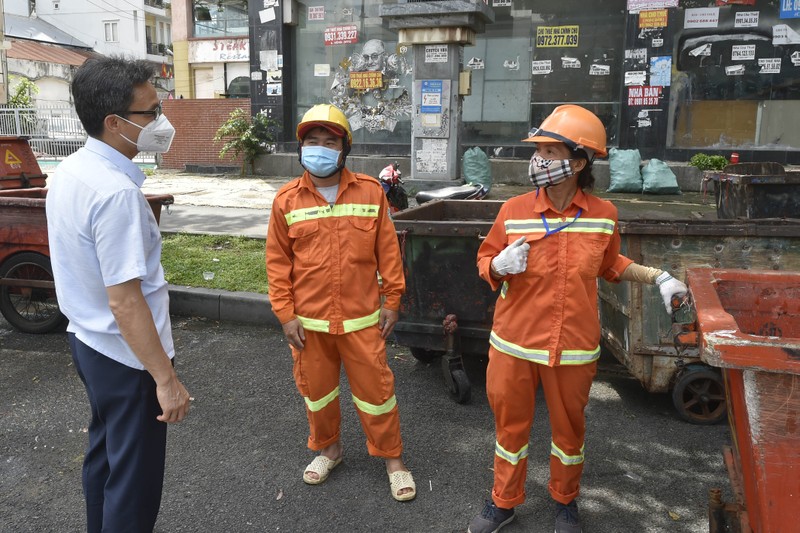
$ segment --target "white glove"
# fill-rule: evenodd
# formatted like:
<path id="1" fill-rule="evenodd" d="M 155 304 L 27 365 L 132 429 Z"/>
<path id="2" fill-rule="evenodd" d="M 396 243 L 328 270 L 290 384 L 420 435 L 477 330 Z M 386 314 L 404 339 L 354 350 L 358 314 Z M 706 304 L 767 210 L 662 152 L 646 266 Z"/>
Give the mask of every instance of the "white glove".
<path id="1" fill-rule="evenodd" d="M 677 297 L 681 298 L 688 293 L 688 287 L 682 282 L 672 277 L 668 272 L 664 271 L 656 279 L 656 283 L 658 286 L 668 314 L 672 315 L 672 308 L 671 301 L 673 297 Z"/>
<path id="2" fill-rule="evenodd" d="M 526 238 L 524 235 L 504 249 L 496 256 L 492 260 L 491 265 L 494 269 L 496 273 L 502 276 L 509 274 L 518 274 L 524 272 L 527 266 L 527 257 L 531 246 L 525 242 Z"/>

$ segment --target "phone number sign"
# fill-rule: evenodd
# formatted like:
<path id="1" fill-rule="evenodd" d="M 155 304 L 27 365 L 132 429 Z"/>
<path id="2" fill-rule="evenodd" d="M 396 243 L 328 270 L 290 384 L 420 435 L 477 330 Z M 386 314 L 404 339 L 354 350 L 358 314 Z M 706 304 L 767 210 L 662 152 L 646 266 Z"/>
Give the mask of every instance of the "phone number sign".
<path id="1" fill-rule="evenodd" d="M 535 46 L 540 48 L 551 47 L 578 47 L 579 37 L 579 26 L 575 25 L 567 26 L 540 26 L 536 28 Z"/>
<path id="2" fill-rule="evenodd" d="M 326 46 L 346 44 L 353 44 L 358 42 L 358 27 L 355 25 L 346 25 L 342 26 L 327 27 L 324 32 L 324 45 Z"/>
<path id="3" fill-rule="evenodd" d="M 350 88 L 357 90 L 365 90 L 383 87 L 383 79 L 382 72 L 378 71 L 368 71 L 364 72 L 350 72 Z"/>

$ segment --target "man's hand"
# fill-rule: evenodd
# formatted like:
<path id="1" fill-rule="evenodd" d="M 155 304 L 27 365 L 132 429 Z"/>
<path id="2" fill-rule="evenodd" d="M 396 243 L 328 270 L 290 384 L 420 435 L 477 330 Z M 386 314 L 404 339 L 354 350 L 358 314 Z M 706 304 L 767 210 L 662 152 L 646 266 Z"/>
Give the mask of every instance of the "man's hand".
<path id="1" fill-rule="evenodd" d="M 498 275 L 503 276 L 510 274 L 518 274 L 524 272 L 527 267 L 527 257 L 530 250 L 530 245 L 525 242 L 526 237 L 521 237 L 505 248 L 496 256 L 491 260 L 491 266 Z"/>
<path id="2" fill-rule="evenodd" d="M 391 333 L 399 318 L 399 314 L 397 311 L 381 308 L 378 325 L 381 331 L 381 337 L 385 340 Z"/>
<path id="3" fill-rule="evenodd" d="M 163 413 L 157 417 L 157 420 L 167 423 L 179 423 L 188 415 L 190 398 L 188 392 L 179 380 L 174 374 L 169 380 L 162 384 L 157 384 L 156 391 L 158 401 Z"/>
<path id="4" fill-rule="evenodd" d="M 682 282 L 674 278 L 667 272 L 664 272 L 657 277 L 656 282 L 658 286 L 668 314 L 672 315 L 672 306 L 671 301 L 673 297 L 683 298 L 688 292 L 688 287 Z"/>
<path id="5" fill-rule="evenodd" d="M 304 347 L 305 337 L 304 329 L 298 318 L 296 318 L 282 325 L 284 334 L 289 344 L 298 350 L 303 350 Z"/>

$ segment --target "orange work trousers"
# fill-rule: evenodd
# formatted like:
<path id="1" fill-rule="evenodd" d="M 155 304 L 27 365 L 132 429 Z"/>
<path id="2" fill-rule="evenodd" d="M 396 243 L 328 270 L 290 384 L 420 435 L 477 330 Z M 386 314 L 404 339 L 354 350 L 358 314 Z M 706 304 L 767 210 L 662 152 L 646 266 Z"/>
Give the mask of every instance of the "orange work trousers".
<path id="1" fill-rule="evenodd" d="M 293 372 L 297 388 L 306 401 L 306 409 L 310 430 L 308 445 L 310 449 L 318 451 L 340 440 L 340 423 L 341 417 L 339 395 L 340 366 L 344 366 L 360 421 L 367 438 L 367 447 L 370 455 L 387 458 L 401 457 L 402 449 L 398 408 L 396 404 L 393 374 L 387 363 L 385 345 L 377 325 L 351 333 L 336 335 L 306 330 L 304 348 L 301 352 L 292 347 Z"/>
<path id="2" fill-rule="evenodd" d="M 487 396 L 495 417 L 496 429 L 496 451 L 494 461 L 494 483 L 492 497 L 497 507 L 512 508 L 525 502 L 525 484 L 527 473 L 527 447 L 534 415 L 536 391 L 541 381 L 549 414 L 552 436 L 548 490 L 554 500 L 566 504 L 578 496 L 583 466 L 583 448 L 585 432 L 584 410 L 588 402 L 590 387 L 597 370 L 597 363 L 551 367 L 510 356 L 490 347 L 487 374 Z"/>

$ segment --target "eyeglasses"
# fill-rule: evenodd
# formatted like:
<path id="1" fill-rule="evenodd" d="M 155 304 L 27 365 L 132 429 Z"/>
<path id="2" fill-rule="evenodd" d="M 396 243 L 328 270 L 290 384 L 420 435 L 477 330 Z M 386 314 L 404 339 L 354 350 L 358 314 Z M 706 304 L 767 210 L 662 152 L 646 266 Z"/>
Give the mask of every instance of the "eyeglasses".
<path id="1" fill-rule="evenodd" d="M 383 55 L 383 53 L 375 52 L 377 53 L 367 54 L 362 54 L 365 61 L 370 61 L 374 62 L 380 59 Z"/>
<path id="2" fill-rule="evenodd" d="M 155 121 L 163 114 L 162 109 L 162 102 L 159 102 L 157 106 L 154 109 L 146 111 L 127 111 L 128 115 L 134 114 L 145 115 L 152 115 Z"/>

